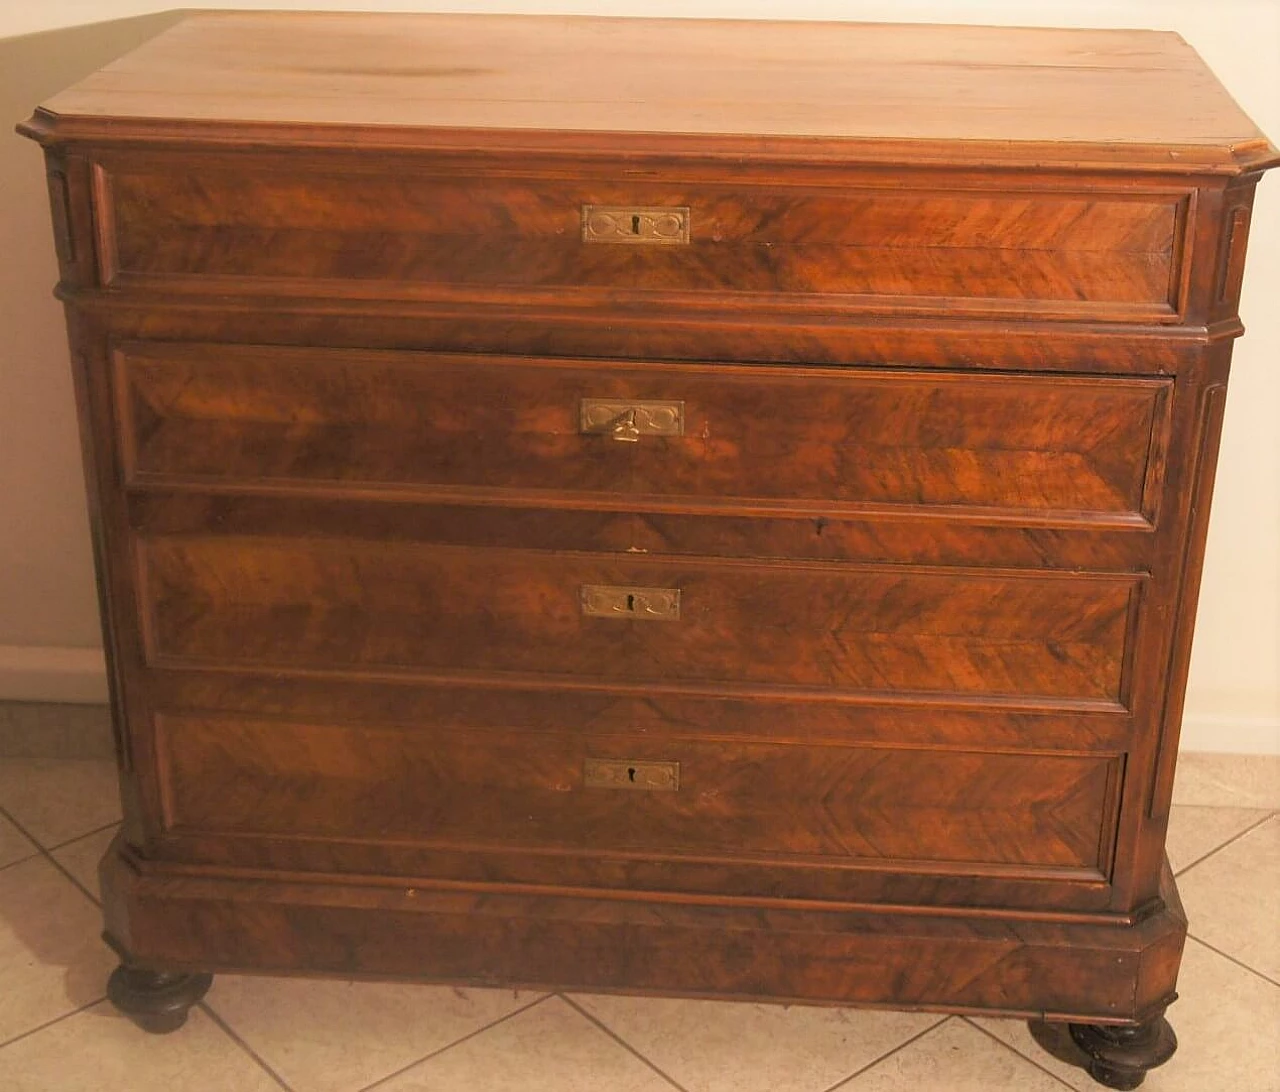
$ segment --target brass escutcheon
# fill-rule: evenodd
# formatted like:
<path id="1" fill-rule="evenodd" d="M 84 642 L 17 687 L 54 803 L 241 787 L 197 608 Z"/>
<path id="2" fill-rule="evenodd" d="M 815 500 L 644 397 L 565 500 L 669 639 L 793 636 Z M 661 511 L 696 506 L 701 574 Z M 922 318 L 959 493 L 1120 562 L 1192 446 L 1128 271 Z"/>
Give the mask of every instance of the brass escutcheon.
<path id="1" fill-rule="evenodd" d="M 619 441 L 636 442 L 643 436 L 680 436 L 684 434 L 684 403 L 680 401 L 635 401 L 583 398 L 580 405 L 580 432 L 587 434 L 606 434 Z"/>
<path id="2" fill-rule="evenodd" d="M 678 620 L 680 616 L 680 592 L 678 588 L 658 588 L 600 585 L 584 585 L 579 589 L 582 615 L 597 617 L 624 618 L 640 620 Z"/>
<path id="3" fill-rule="evenodd" d="M 590 788 L 600 788 L 647 791 L 679 791 L 679 762 L 588 758 L 584 761 L 584 786 Z"/>
<path id="4" fill-rule="evenodd" d="M 686 207 L 634 207 L 593 205 L 589 204 L 582 207 L 582 237 L 584 242 L 641 245 L 687 245 L 690 240 L 690 210 Z"/>

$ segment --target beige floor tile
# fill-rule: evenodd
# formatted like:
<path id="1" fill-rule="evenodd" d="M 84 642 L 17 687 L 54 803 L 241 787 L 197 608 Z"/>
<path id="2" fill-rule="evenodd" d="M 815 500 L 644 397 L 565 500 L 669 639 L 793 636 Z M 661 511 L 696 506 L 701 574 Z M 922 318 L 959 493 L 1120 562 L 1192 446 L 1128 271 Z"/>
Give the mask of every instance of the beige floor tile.
<path id="1" fill-rule="evenodd" d="M 108 846 L 118 830 L 118 824 L 71 842 L 54 851 L 52 855 L 64 868 L 96 898 L 100 899 L 98 879 L 98 866 Z"/>
<path id="2" fill-rule="evenodd" d="M 1175 805 L 1171 812 L 1166 846 L 1171 865 L 1176 874 L 1226 843 L 1232 838 L 1263 820 L 1270 813 L 1264 809 Z"/>
<path id="3" fill-rule="evenodd" d="M 157 1036 L 141 1032 L 104 1002 L 0 1049 L 0 1087 L 7 1092 L 280 1092 L 280 1086 L 245 1052 L 200 1010 L 193 1010 L 186 1026 L 174 1034 Z"/>
<path id="4" fill-rule="evenodd" d="M 1185 951 L 1178 984 L 1179 999 L 1167 1012 L 1179 1040 L 1179 1049 L 1169 1064 L 1149 1072 L 1142 1092 L 1280 1092 L 1280 989 L 1190 939 Z M 979 1020 L 982 1026 L 1059 1076 L 1079 1092 L 1100 1092 L 1100 1088 L 1082 1069 L 1062 1063 L 1046 1054 L 1032 1039 L 1023 1020 Z"/>
<path id="5" fill-rule="evenodd" d="M 1173 803 L 1187 805 L 1252 807 L 1268 809 L 1280 809 L 1280 755 L 1238 755 L 1189 752 L 1179 755 L 1173 795 Z"/>
<path id="6" fill-rule="evenodd" d="M 554 997 L 426 1061 L 377 1088 L 377 1092 L 673 1092 L 670 1084 L 562 999 Z"/>
<path id="7" fill-rule="evenodd" d="M 846 1009 L 594 995 L 574 996 L 576 1001 L 689 1092 L 821 1092 L 941 1020 L 937 1015 Z"/>
<path id="8" fill-rule="evenodd" d="M 1188 915 L 1190 933 L 1280 983 L 1280 817 L 1274 817 L 1182 874 L 1177 883 Z"/>
<path id="9" fill-rule="evenodd" d="M 971 1018 L 974 1023 L 1037 1064 L 1050 1071 L 1075 1088 L 1088 1089 L 1092 1092 L 1102 1092 L 1102 1087 L 1088 1077 L 1081 1068 L 1057 1060 L 1044 1050 L 1032 1037 L 1024 1019 L 987 1018 Z"/>
<path id="10" fill-rule="evenodd" d="M 106 978 L 116 961 L 99 937 L 101 926 L 99 909 L 42 855 L 0 871 L 0 1043 L 103 997 Z"/>
<path id="11" fill-rule="evenodd" d="M 0 815 L 0 868 L 31 856 L 38 852 L 38 848 L 28 839 L 6 818 Z"/>
<path id="12" fill-rule="evenodd" d="M 52 847 L 108 825 L 120 818 L 118 783 L 114 764 L 111 760 L 7 759 L 0 761 L 0 803 L 41 845 Z"/>
<path id="13" fill-rule="evenodd" d="M 217 976 L 207 1001 L 216 1013 L 298 1092 L 354 1092 L 535 1001 L 539 994 L 506 990 L 467 990 L 428 986 L 241 976 Z"/>
<path id="14" fill-rule="evenodd" d="M 839 1092 L 1063 1092 L 1059 1082 L 1015 1053 L 963 1021 L 953 1018 L 841 1087 Z"/>

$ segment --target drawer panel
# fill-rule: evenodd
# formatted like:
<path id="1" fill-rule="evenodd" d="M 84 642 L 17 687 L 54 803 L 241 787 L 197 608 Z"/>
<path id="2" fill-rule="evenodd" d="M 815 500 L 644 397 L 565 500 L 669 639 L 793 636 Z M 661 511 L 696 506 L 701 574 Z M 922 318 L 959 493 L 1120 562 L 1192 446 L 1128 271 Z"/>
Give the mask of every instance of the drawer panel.
<path id="1" fill-rule="evenodd" d="M 656 739 L 632 733 L 578 735 L 558 732 L 409 730 L 175 713 L 157 718 L 166 827 L 173 832 L 225 833 L 594 855 L 641 854 L 661 858 L 762 859 L 819 865 L 873 864 L 884 861 L 1023 866 L 1088 873 L 1100 880 L 1113 823 L 1120 761 L 1104 756 L 935 751 L 849 746 L 801 746 Z M 646 789 L 627 783 L 626 770 L 644 773 L 659 765 L 679 773 L 662 788 Z M 602 764 L 622 768 L 621 787 L 603 787 L 591 772 Z"/>
<path id="2" fill-rule="evenodd" d="M 116 352 L 128 474 L 135 481 L 197 480 L 227 483 L 503 491 L 527 500 L 529 491 L 594 493 L 602 504 L 621 495 L 661 504 L 884 507 L 926 507 L 1143 523 L 1158 489 L 1169 380 L 976 374 L 926 371 L 563 361 L 368 351 L 135 343 Z M 655 403 L 679 403 L 682 435 L 641 433 L 628 440 L 626 409 Z M 584 399 L 603 404 L 603 432 L 583 419 Z"/>
<path id="3" fill-rule="evenodd" d="M 851 181 L 840 189 L 584 178 L 575 180 L 432 174 L 430 164 L 415 164 L 400 175 L 344 173 L 338 165 L 315 173 L 160 156 L 104 168 L 99 189 L 111 229 L 103 279 L 118 284 L 141 281 L 214 292 L 237 283 L 257 292 L 351 295 L 552 298 L 567 291 L 625 306 L 642 301 L 695 306 L 739 294 L 770 306 L 840 308 L 894 305 L 919 309 L 1128 319 L 1173 317 L 1182 194 L 880 189 Z M 601 232 L 591 209 L 609 209 L 622 230 Z M 663 232 L 671 209 L 688 224 Z M 659 243 L 635 245 L 648 234 Z"/>
<path id="4" fill-rule="evenodd" d="M 600 684 L 626 683 L 654 688 L 700 685 L 730 690 L 751 685 L 831 689 L 844 694 L 919 693 L 971 701 L 983 698 L 1072 701 L 1113 708 L 1124 702 L 1126 649 L 1138 577 L 1070 574 L 674 559 L 633 562 L 594 555 L 549 555 L 513 550 L 470 550 L 388 542 L 211 538 L 152 539 L 140 548 L 149 660 L 155 663 L 212 662 L 315 670 L 518 673 Z"/>

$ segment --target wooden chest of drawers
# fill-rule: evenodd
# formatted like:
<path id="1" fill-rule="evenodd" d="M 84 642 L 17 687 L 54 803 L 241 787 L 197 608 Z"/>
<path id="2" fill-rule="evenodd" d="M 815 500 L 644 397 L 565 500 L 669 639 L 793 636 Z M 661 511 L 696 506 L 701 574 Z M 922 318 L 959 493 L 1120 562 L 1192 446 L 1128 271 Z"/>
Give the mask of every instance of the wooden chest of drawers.
<path id="1" fill-rule="evenodd" d="M 1130 1088 L 1174 1049 L 1166 1022 L 1186 927 L 1162 850 L 1209 500 L 1254 184 L 1280 158 L 1177 37 L 1156 33 L 479 17 L 199 15 L 50 102 L 22 130 L 45 145 L 91 497 L 127 821 L 103 866 L 108 935 L 124 956 L 111 995 L 151 1030 L 176 1028 L 217 969 L 313 972 L 1011 1013 L 1068 1024 L 1100 1081 Z"/>

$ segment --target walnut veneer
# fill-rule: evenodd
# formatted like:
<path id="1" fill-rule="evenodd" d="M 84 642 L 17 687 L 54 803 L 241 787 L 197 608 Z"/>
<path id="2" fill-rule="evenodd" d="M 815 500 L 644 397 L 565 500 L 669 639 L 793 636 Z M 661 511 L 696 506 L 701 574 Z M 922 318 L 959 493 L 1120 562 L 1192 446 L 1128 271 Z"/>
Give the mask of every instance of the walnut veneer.
<path id="1" fill-rule="evenodd" d="M 44 144 L 84 441 L 126 817 L 102 868 L 107 934 L 125 958 L 110 995 L 152 1031 L 175 1028 L 218 970 L 309 972 L 1004 1013 L 1067 1023 L 1097 1079 L 1129 1089 L 1174 1049 L 1166 1022 L 1186 928 L 1163 849 L 1205 529 L 1255 183 L 1280 158 L 1177 36 L 1143 32 L 451 16 L 197 15 L 45 105 L 21 130 Z"/>

